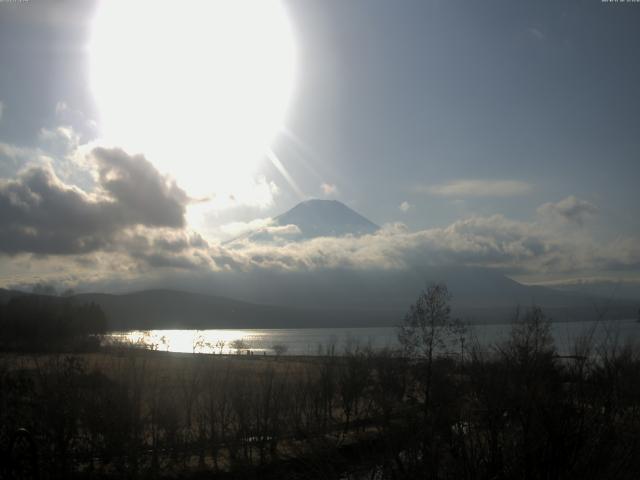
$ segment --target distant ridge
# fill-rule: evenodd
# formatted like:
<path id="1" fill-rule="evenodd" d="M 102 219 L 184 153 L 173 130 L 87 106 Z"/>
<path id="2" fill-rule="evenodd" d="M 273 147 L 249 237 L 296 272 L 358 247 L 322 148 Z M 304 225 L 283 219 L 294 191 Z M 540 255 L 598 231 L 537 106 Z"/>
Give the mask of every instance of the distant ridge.
<path id="1" fill-rule="evenodd" d="M 386 310 L 373 311 L 369 310 L 324 308 L 265 305 L 246 302 L 226 297 L 168 289 L 152 289 L 123 294 L 89 293 L 78 294 L 68 297 L 48 296 L 61 301 L 70 301 L 82 304 L 94 303 L 100 306 L 106 315 L 109 330 L 189 329 L 262 328 L 289 328 L 394 325 L 397 315 Z M 26 296 L 43 296 L 20 291 L 0 289 L 0 305 L 5 304 L 12 298 Z"/>
<path id="2" fill-rule="evenodd" d="M 110 329 L 115 330 L 138 329 L 169 329 L 192 328 L 199 329 L 222 328 L 282 328 L 355 326 L 390 325 L 394 324 L 395 316 L 386 311 L 371 312 L 361 312 L 351 309 L 309 308 L 255 304 L 220 296 L 208 295 L 177 290 L 157 289 L 124 294 L 110 294 L 96 293 L 78 294 L 71 298 L 82 303 L 94 302 L 102 307 L 107 317 Z"/>
<path id="3" fill-rule="evenodd" d="M 123 294 L 89 293 L 78 294 L 66 298 L 74 302 L 98 304 L 105 312 L 110 330 L 250 328 L 297 328 L 394 326 L 398 323 L 427 281 L 445 281 L 453 295 L 453 315 L 473 323 L 500 323 L 512 320 L 517 307 L 540 306 L 554 321 L 592 320 L 604 304 L 607 319 L 635 318 L 638 302 L 606 299 L 545 288 L 522 285 L 498 273 L 486 269 L 458 267 L 453 269 L 442 269 L 431 272 L 415 272 L 417 277 L 411 278 L 396 274 L 367 280 L 345 271 L 338 276 L 327 277 L 317 276 L 312 283 L 294 275 L 285 283 L 276 277 L 254 279 L 261 287 L 253 290 L 262 294 L 242 301 L 230 297 L 169 289 L 146 290 Z M 13 290 L 0 289 L 0 304 L 8 302 L 11 298 L 31 294 Z M 248 294 L 245 276 L 231 291 L 224 291 L 226 296 Z"/>

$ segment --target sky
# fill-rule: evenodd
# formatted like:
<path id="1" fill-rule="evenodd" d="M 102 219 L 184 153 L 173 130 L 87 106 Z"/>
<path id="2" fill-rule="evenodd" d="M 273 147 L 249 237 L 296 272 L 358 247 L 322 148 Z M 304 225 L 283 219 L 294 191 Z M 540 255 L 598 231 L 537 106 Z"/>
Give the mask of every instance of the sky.
<path id="1" fill-rule="evenodd" d="M 188 278 L 204 279 L 230 272 L 307 272 L 346 268 L 361 271 L 401 270 L 416 265 L 471 265 L 495 268 L 524 283 L 640 280 L 640 120 L 639 3 L 544 1 L 348 1 L 221 2 L 214 8 L 202 2 L 122 2 L 111 10 L 96 1 L 29 1 L 0 3 L 0 287 L 25 286 L 46 282 L 62 288 L 120 290 Z M 289 242 L 286 235 L 273 245 L 224 243 L 248 230 L 275 228 L 271 219 L 308 198 L 338 199 L 383 228 L 377 235 Z"/>

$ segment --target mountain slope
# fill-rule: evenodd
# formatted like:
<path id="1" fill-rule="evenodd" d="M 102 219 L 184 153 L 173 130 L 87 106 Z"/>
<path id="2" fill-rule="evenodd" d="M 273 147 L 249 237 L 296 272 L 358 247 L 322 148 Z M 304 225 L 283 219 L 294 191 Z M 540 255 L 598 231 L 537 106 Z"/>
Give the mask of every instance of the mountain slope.
<path id="1" fill-rule="evenodd" d="M 300 203 L 288 211 L 274 219 L 275 223 L 280 226 L 293 225 L 297 226 L 301 233 L 301 238 L 305 239 L 323 236 L 332 236 L 336 237 L 348 235 L 356 236 L 375 233 L 379 229 L 377 225 L 339 201 L 312 199 Z"/>

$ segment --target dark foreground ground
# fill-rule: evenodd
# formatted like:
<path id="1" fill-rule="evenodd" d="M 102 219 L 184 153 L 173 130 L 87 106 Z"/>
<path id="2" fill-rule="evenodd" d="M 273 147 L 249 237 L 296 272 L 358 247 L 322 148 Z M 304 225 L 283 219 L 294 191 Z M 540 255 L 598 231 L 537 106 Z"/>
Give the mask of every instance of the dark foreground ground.
<path id="1" fill-rule="evenodd" d="M 640 477 L 640 356 L 638 350 L 613 340 L 594 346 L 587 337 L 575 345 L 575 356 L 558 357 L 545 324 L 532 318 L 515 327 L 510 340 L 486 352 L 474 348 L 470 340 L 457 356 L 431 357 L 426 349 L 412 357 L 389 351 L 374 352 L 354 347 L 340 356 L 300 357 L 273 357 L 172 354 L 129 349 L 77 354 L 2 354 L 0 360 L 0 478 L 296 478 L 325 479 L 395 478 L 530 479 L 599 478 L 634 479 Z M 14 439 L 19 428 L 27 429 Z"/>

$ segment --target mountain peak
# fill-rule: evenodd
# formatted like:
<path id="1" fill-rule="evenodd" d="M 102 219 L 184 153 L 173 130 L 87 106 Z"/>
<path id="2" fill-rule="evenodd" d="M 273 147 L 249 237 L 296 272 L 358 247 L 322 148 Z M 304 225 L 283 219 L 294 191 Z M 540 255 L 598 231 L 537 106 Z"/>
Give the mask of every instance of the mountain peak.
<path id="1" fill-rule="evenodd" d="M 294 225 L 300 230 L 300 239 L 306 239 L 325 236 L 336 237 L 351 235 L 357 236 L 374 233 L 379 230 L 378 226 L 343 203 L 335 200 L 309 199 L 298 204 L 288 211 L 274 219 L 274 223 L 279 226 Z"/>
<path id="2" fill-rule="evenodd" d="M 289 210 L 273 219 L 270 225 L 253 231 L 235 239 L 230 242 L 242 239 L 247 239 L 253 242 L 264 243 L 270 243 L 274 241 L 280 241 L 284 238 L 288 241 L 301 241 L 319 237 L 341 237 L 349 235 L 358 236 L 376 233 L 380 227 L 338 200 L 309 199 L 299 203 Z"/>

